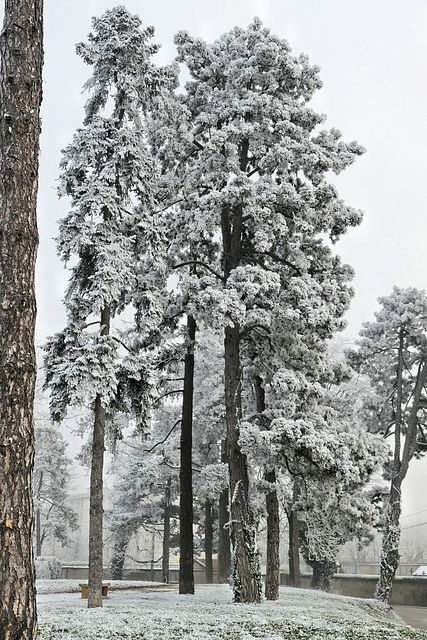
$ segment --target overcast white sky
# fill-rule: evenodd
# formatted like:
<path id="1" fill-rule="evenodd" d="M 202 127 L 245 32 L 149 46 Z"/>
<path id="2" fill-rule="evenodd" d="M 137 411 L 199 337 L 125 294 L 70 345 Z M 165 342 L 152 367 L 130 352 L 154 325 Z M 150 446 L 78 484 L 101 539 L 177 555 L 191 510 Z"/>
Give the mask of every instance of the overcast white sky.
<path id="1" fill-rule="evenodd" d="M 426 110 L 427 94 L 427 3 L 423 0 L 158 0 L 151 2 L 98 0 L 45 0 L 45 49 L 42 151 L 40 168 L 39 207 L 40 244 L 37 281 L 38 297 L 38 343 L 62 327 L 64 316 L 61 301 L 67 276 L 56 257 L 53 239 L 57 232 L 56 221 L 65 214 L 67 205 L 56 197 L 56 180 L 61 149 L 70 141 L 75 130 L 82 123 L 84 98 L 80 89 L 91 71 L 75 54 L 75 43 L 84 40 L 91 29 L 91 18 L 118 4 L 125 4 L 129 10 L 140 15 L 145 25 L 154 25 L 157 41 L 163 45 L 158 62 L 169 63 L 175 55 L 173 36 L 181 28 L 210 40 L 236 25 L 246 27 L 256 14 L 275 34 L 288 40 L 295 54 L 303 52 L 309 55 L 310 62 L 320 66 L 324 87 L 313 102 L 313 106 L 328 116 L 326 126 L 340 128 L 346 141 L 357 139 L 368 152 L 336 180 L 341 195 L 350 205 L 365 210 L 365 222 L 340 242 L 337 252 L 356 269 L 355 287 L 356 293 L 349 315 L 348 335 L 356 336 L 363 320 L 371 319 L 378 295 L 387 295 L 394 285 L 425 288 L 427 268 L 426 168 L 427 140 Z M 413 506 L 416 511 L 426 505 L 422 501 Z"/>

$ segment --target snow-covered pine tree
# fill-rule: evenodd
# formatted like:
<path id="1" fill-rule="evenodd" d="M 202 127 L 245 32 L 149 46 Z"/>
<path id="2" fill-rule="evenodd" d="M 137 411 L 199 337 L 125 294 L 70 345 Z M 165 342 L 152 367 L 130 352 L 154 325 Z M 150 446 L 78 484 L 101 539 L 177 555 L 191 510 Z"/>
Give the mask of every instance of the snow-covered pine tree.
<path id="1" fill-rule="evenodd" d="M 412 458 L 422 454 L 427 448 L 427 414 L 426 410 L 427 376 L 427 297 L 425 292 L 412 288 L 404 289 L 395 286 L 390 296 L 379 298 L 380 310 L 376 312 L 374 321 L 364 323 L 356 351 L 349 352 L 349 361 L 355 369 L 367 375 L 377 397 L 366 399 L 364 415 L 368 429 L 375 433 L 393 437 L 394 446 L 391 482 L 381 554 L 380 575 L 376 590 L 376 598 L 388 602 L 391 594 L 395 573 L 399 563 L 400 520 L 401 508 L 401 488 Z"/>
<path id="2" fill-rule="evenodd" d="M 77 52 L 94 70 L 85 87 L 90 94 L 85 106 L 84 127 L 78 130 L 62 155 L 59 194 L 70 198 L 71 210 L 61 221 L 57 247 L 62 261 L 72 261 L 72 271 L 65 299 L 67 324 L 63 331 L 49 339 L 46 345 L 46 382 L 51 392 L 51 411 L 55 420 L 61 420 L 70 405 L 90 406 L 93 411 L 89 553 L 89 607 L 102 606 L 102 478 L 106 422 L 112 417 L 113 410 L 134 410 L 144 416 L 143 396 L 149 386 L 148 377 L 142 371 L 147 365 L 138 353 L 128 353 L 113 322 L 130 302 L 132 289 L 144 278 L 143 267 L 152 262 L 155 249 L 135 258 L 135 252 L 159 239 L 153 211 L 158 170 L 147 142 L 145 117 L 164 88 L 168 90 L 175 84 L 174 71 L 157 68 L 151 59 L 159 47 L 152 43 L 153 28 L 141 29 L 141 19 L 119 6 L 93 20 L 93 30 L 86 43 L 77 44 Z M 134 397 L 126 403 L 125 395 L 130 389 Z M 145 274 L 145 280 L 153 278 L 152 274 Z"/>
<path id="3" fill-rule="evenodd" d="M 256 602 L 260 600 L 261 584 L 255 537 L 255 525 L 250 502 L 248 464 L 239 442 L 242 413 L 242 360 L 240 354 L 243 334 L 269 324 L 270 311 L 284 281 L 290 298 L 297 304 L 309 290 L 307 283 L 315 272 L 321 273 L 325 262 L 332 266 L 334 261 L 320 234 L 328 234 L 334 242 L 350 226 L 359 224 L 361 215 L 341 202 L 334 186 L 326 181 L 327 171 L 341 172 L 363 151 L 357 143 L 344 144 L 337 130 L 314 132 L 325 119 L 306 105 L 320 85 L 317 68 L 309 65 L 306 56 L 293 57 L 287 43 L 271 34 L 257 19 L 246 29 L 235 28 L 210 45 L 183 32 L 176 36 L 180 61 L 187 63 L 191 78 L 186 87 L 185 103 L 191 112 L 194 140 L 198 152 L 187 159 L 181 208 L 181 223 L 186 243 L 192 243 L 198 266 L 198 276 L 189 275 L 183 285 L 188 293 L 191 311 L 199 324 L 204 320 L 224 327 L 226 416 L 231 508 L 231 533 L 234 554 L 233 587 L 235 601 Z M 310 304 L 301 309 L 295 308 L 295 314 L 311 313 Z M 323 322 L 328 326 L 327 313 Z"/>

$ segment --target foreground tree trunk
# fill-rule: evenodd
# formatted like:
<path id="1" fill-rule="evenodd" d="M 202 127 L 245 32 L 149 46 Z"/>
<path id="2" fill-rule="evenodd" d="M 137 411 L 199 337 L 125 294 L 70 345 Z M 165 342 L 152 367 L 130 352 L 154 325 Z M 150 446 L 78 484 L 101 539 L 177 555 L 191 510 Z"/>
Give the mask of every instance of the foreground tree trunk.
<path id="1" fill-rule="evenodd" d="M 36 309 L 34 278 L 38 239 L 36 210 L 40 124 L 39 114 L 42 95 L 43 31 L 43 0 L 6 0 L 3 30 L 0 37 L 1 70 L 0 75 L 0 240 L 0 495 L 0 631 L 2 640 L 33 640 L 37 632 L 33 547 L 34 517 L 32 490 L 34 451 L 33 407 L 36 371 L 34 340 Z"/>
<path id="2" fill-rule="evenodd" d="M 180 467 L 180 545 L 179 594 L 194 594 L 194 554 L 193 531 L 193 500 L 192 477 L 192 432 L 193 410 L 194 364 L 194 348 L 196 329 L 196 324 L 193 316 L 187 316 L 187 335 L 188 345 L 184 367 L 184 385 L 181 432 Z"/>
<path id="3" fill-rule="evenodd" d="M 299 525 L 298 512 L 295 506 L 299 498 L 299 477 L 294 477 L 293 494 L 293 503 L 290 511 L 288 515 L 289 529 L 289 558 L 290 580 L 290 585 L 297 588 L 301 587 L 300 555 L 299 552 Z"/>
<path id="4" fill-rule="evenodd" d="M 95 400 L 95 410 L 93 434 L 90 485 L 89 533 L 89 563 L 88 586 L 88 608 L 102 607 L 103 552 L 103 475 L 105 440 L 106 411 L 99 393 Z M 101 335 L 110 335 L 110 307 L 106 306 L 101 313 Z"/>

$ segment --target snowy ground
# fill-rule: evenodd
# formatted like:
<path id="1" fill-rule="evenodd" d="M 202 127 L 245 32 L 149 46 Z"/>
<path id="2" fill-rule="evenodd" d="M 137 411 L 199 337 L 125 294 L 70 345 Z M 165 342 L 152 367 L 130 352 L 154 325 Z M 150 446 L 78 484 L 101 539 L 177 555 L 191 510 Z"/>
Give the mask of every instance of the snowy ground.
<path id="1" fill-rule="evenodd" d="M 39 640 L 255 640 L 380 640 L 427 639 L 427 632 L 409 628 L 388 608 L 372 600 L 364 600 L 305 590 L 281 588 L 279 602 L 264 602 L 260 605 L 239 605 L 231 603 L 231 592 L 227 585 L 199 586 L 194 596 L 180 596 L 175 589 L 111 590 L 102 609 L 87 609 L 87 602 L 76 593 L 53 593 L 51 581 L 39 581 L 38 586 Z M 78 581 L 54 581 L 64 591 L 67 585 L 78 589 Z M 135 586 L 135 582 L 120 586 Z"/>

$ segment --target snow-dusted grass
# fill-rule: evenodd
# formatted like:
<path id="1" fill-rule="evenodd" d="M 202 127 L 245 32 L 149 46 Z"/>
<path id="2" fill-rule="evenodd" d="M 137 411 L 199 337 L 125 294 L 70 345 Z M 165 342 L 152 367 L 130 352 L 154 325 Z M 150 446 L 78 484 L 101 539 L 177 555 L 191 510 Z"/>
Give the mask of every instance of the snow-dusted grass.
<path id="1" fill-rule="evenodd" d="M 387 607 L 372 600 L 363 600 L 305 590 L 281 588 L 279 602 L 264 602 L 260 605 L 246 605 L 232 604 L 230 590 L 227 585 L 199 586 L 194 596 L 178 594 L 176 590 L 154 591 L 113 592 L 105 601 L 102 609 L 87 609 L 87 602 L 73 595 L 65 602 L 39 603 L 39 631 L 38 640 L 96 640 L 222 640 L 380 640 L 427 639 L 427 632 L 406 627 Z"/>

